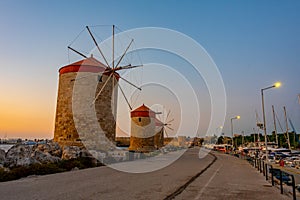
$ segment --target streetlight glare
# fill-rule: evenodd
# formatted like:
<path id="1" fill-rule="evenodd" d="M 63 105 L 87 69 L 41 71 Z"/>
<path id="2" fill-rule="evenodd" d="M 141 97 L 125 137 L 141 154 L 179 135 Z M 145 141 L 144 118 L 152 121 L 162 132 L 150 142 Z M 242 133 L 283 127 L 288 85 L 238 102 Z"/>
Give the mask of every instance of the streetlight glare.
<path id="1" fill-rule="evenodd" d="M 238 119 L 240 119 L 240 116 L 235 117 Z"/>
<path id="2" fill-rule="evenodd" d="M 281 86 L 281 82 L 276 82 L 274 85 L 276 88 Z"/>

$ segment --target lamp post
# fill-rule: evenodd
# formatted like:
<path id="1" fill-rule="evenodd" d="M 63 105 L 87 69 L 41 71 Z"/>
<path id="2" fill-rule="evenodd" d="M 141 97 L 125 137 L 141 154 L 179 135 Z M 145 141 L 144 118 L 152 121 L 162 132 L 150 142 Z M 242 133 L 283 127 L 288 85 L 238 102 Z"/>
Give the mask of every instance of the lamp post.
<path id="1" fill-rule="evenodd" d="M 223 127 L 224 126 L 220 126 L 216 128 L 216 133 L 215 133 L 217 137 L 217 142 L 218 140 L 218 139 L 221 135 Z M 219 132 L 219 128 L 220 130 L 220 135 Z M 212 143 L 212 142 L 211 141 L 211 143 Z"/>
<path id="2" fill-rule="evenodd" d="M 234 139 L 233 132 L 233 120 L 236 119 L 240 119 L 240 116 L 236 116 L 236 117 L 231 118 L 231 126 L 232 140 L 232 146 L 234 146 L 234 140 L 233 137 Z"/>
<path id="3" fill-rule="evenodd" d="M 219 135 L 219 129 L 221 134 L 223 127 L 223 126 L 220 126 L 216 128 L 216 134 Z"/>
<path id="4" fill-rule="evenodd" d="M 262 106 L 263 118 L 263 126 L 265 141 L 266 153 L 267 151 L 267 138 L 266 123 L 265 113 L 264 104 L 264 90 L 267 90 L 273 88 L 280 87 L 281 85 L 281 83 L 279 82 L 277 82 L 271 86 L 261 89 Z"/>

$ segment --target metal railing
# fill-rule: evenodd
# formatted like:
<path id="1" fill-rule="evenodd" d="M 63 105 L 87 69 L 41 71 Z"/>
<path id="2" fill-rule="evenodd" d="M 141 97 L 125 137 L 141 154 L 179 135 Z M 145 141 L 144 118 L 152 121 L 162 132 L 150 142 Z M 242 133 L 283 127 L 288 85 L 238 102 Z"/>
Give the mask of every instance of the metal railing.
<path id="1" fill-rule="evenodd" d="M 294 175 L 283 170 L 279 168 L 274 168 L 272 164 L 267 163 L 263 160 L 259 158 L 255 158 L 247 156 L 241 156 L 240 158 L 247 160 L 249 163 L 261 173 L 264 175 L 267 181 L 271 178 L 272 187 L 273 185 L 274 187 L 276 182 L 274 178 L 275 177 L 278 183 L 279 180 L 280 189 L 280 193 L 283 194 L 284 192 L 284 185 L 293 187 L 292 188 L 292 192 L 293 200 L 296 200 L 296 188 L 295 179 Z M 291 176 L 291 182 L 290 179 L 289 179 Z"/>

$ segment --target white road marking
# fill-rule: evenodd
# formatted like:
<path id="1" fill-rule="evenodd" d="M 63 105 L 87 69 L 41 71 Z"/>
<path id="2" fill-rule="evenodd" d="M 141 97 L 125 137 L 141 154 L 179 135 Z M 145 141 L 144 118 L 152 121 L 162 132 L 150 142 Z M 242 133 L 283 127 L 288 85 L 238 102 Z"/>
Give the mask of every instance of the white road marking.
<path id="1" fill-rule="evenodd" d="M 200 198 L 205 189 L 210 183 L 219 171 L 223 165 L 223 163 L 215 172 L 210 178 L 203 188 L 202 188 L 198 194 L 195 198 L 195 200 L 201 199 Z"/>

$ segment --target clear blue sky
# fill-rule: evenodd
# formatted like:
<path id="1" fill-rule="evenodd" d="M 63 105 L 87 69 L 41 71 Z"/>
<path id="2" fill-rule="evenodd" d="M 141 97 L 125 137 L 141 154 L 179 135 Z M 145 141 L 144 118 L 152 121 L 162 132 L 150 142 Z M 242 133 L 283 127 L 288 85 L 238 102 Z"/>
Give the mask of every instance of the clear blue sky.
<path id="1" fill-rule="evenodd" d="M 124 30 L 133 28 L 151 26 L 169 28 L 183 33 L 193 38 L 205 48 L 217 65 L 223 78 L 228 99 L 227 114 L 224 129 L 225 134 L 229 135 L 229 127 L 230 117 L 241 114 L 241 120 L 235 123 L 236 132 L 244 131 L 249 134 L 255 123 L 255 109 L 261 114 L 260 89 L 270 85 L 278 80 L 283 83 L 282 88 L 266 92 L 266 105 L 268 122 L 271 127 L 271 105 L 274 104 L 283 125 L 282 106 L 287 106 L 287 111 L 298 131 L 300 132 L 300 106 L 297 102 L 297 96 L 300 92 L 300 11 L 300 1 L 294 1 L 152 1 L 124 1 L 0 1 L 0 58 L 1 62 L 0 73 L 0 90 L 1 94 L 0 103 L 0 138 L 5 133 L 10 137 L 52 137 L 53 133 L 57 90 L 58 69 L 68 62 L 67 46 L 86 25 L 109 24 L 116 24 Z"/>

